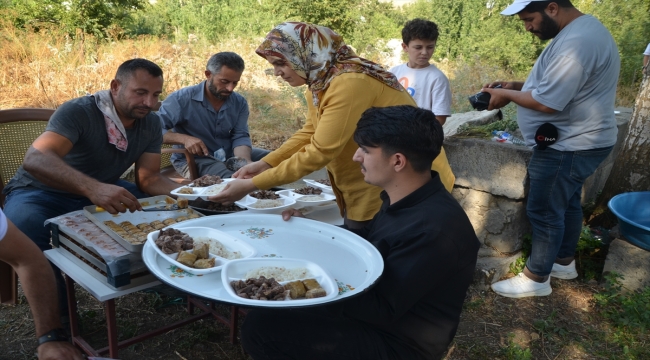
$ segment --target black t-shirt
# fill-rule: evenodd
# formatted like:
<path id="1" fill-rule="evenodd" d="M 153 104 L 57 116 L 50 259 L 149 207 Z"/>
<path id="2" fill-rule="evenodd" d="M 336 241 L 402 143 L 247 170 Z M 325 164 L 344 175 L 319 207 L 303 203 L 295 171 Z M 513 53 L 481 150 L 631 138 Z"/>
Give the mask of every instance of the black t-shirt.
<path id="1" fill-rule="evenodd" d="M 345 316 L 371 324 L 389 336 L 396 337 L 428 359 L 441 358 L 456 333 L 466 292 L 473 278 L 480 243 L 466 214 L 460 205 L 445 189 L 436 172 L 432 172 L 432 180 L 406 197 L 391 205 L 386 193 L 382 192 L 383 205 L 368 226 L 355 232 L 373 244 L 382 255 L 384 262 L 384 271 L 378 283 L 366 293 L 343 303 L 342 309 Z"/>
<path id="2" fill-rule="evenodd" d="M 136 120 L 133 128 L 126 129 L 128 144 L 127 151 L 118 150 L 114 145 L 109 143 L 104 116 L 96 105 L 94 97 L 86 96 L 68 101 L 61 105 L 50 118 L 46 130 L 54 132 L 69 139 L 73 144 L 72 150 L 62 159 L 71 167 L 103 183 L 115 183 L 126 170 L 144 153 L 160 153 L 162 138 L 162 131 L 159 118 L 153 113 L 148 114 L 145 118 Z M 25 171 L 21 165 L 4 190 L 5 194 L 15 189 L 26 187 L 34 187 L 50 191 L 70 194 L 64 191 L 47 186 Z M 77 197 L 71 193 L 70 196 Z"/>

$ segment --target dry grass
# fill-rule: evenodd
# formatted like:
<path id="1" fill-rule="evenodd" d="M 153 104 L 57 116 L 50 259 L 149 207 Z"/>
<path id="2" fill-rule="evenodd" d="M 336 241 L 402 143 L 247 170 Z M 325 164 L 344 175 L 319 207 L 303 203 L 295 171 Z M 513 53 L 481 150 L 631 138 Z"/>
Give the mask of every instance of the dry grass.
<path id="1" fill-rule="evenodd" d="M 20 30 L 5 22 L 0 23 L 0 109 L 19 107 L 36 107 L 55 108 L 70 99 L 107 88 L 118 66 L 127 59 L 138 57 L 146 58 L 159 64 L 165 72 L 165 85 L 163 97 L 176 90 L 202 81 L 206 62 L 210 55 L 220 51 L 235 51 L 244 58 L 247 66 L 238 89 L 248 100 L 251 113 L 249 121 L 254 145 L 274 149 L 301 126 L 305 118 L 306 104 L 304 96 L 304 87 L 293 88 L 264 70 L 271 68 L 266 61 L 253 52 L 262 39 L 231 39 L 215 44 L 200 40 L 189 43 L 172 43 L 165 39 L 143 36 L 138 38 L 111 42 L 103 42 L 89 35 L 80 35 L 75 40 L 53 29 L 43 29 L 38 33 Z M 499 79 L 523 79 L 526 74 L 512 74 L 487 64 L 468 65 L 461 60 L 436 63 L 450 79 L 454 96 L 453 112 L 463 112 L 471 110 L 466 96 L 476 93 L 483 84 Z M 620 88 L 618 106 L 632 106 L 638 88 Z"/>

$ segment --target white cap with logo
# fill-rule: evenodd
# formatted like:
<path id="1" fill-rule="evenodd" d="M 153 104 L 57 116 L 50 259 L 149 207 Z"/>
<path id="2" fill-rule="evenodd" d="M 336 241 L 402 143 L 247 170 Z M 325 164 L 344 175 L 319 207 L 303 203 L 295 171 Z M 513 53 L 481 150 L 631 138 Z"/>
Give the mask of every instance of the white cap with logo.
<path id="1" fill-rule="evenodd" d="M 537 1 L 549 1 L 547 0 L 516 0 L 504 10 L 500 14 L 508 16 L 517 14 L 523 10 L 526 6 L 532 2 Z"/>

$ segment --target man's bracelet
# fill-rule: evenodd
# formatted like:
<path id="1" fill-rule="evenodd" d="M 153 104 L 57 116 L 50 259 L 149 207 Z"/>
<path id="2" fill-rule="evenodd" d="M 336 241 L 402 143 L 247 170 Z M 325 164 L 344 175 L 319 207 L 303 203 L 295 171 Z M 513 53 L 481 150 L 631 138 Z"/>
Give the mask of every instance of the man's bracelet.
<path id="1" fill-rule="evenodd" d="M 56 329 L 51 330 L 38 338 L 38 342 L 39 346 L 43 344 L 44 343 L 52 341 L 68 341 L 68 338 L 64 329 L 60 328 L 56 328 Z"/>

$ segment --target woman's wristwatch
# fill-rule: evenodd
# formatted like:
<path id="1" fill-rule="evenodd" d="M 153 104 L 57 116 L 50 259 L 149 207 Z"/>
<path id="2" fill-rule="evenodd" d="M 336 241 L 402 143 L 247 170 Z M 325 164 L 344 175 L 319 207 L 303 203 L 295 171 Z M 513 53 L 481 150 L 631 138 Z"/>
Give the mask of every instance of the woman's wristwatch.
<path id="1" fill-rule="evenodd" d="M 68 337 L 64 329 L 60 328 L 56 328 L 56 329 L 51 330 L 38 338 L 38 342 L 39 346 L 43 344 L 44 343 L 52 341 L 68 341 Z"/>

